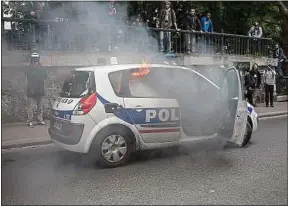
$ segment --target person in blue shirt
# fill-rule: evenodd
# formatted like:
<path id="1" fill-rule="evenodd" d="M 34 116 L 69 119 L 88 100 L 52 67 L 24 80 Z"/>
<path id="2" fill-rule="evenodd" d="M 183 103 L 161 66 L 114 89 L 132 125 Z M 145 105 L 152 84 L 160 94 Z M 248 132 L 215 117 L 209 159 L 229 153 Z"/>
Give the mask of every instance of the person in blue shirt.
<path id="1" fill-rule="evenodd" d="M 213 32 L 213 24 L 211 19 L 211 15 L 208 11 L 206 14 L 207 15 L 201 18 L 202 31 L 205 32 Z"/>
<path id="2" fill-rule="evenodd" d="M 213 31 L 213 24 L 211 20 L 211 14 L 208 12 L 206 12 L 206 16 L 202 17 L 201 20 L 202 31 L 212 33 Z M 211 51 L 211 45 L 210 47 L 211 40 L 211 36 L 209 35 L 204 35 L 203 38 L 203 44 L 205 45 L 202 45 L 202 53 L 210 53 Z"/>

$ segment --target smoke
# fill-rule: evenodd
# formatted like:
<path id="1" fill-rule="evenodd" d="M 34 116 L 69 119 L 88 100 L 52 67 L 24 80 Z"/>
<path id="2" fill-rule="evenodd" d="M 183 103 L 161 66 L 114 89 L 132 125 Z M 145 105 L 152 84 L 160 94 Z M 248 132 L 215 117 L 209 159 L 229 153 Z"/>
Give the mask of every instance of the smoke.
<path id="1" fill-rule="evenodd" d="M 108 2 L 72 2 L 72 9 L 78 13 L 77 19 L 80 23 L 66 22 L 57 26 L 57 23 L 54 25 L 58 35 L 61 46 L 69 47 L 68 42 L 73 42 L 74 39 L 80 40 L 80 44 L 75 46 L 81 49 L 85 52 L 96 51 L 117 51 L 119 56 L 125 55 L 125 52 L 129 52 L 129 58 L 131 61 L 126 63 L 139 62 L 139 55 L 136 55 L 137 52 L 145 52 L 145 59 L 149 59 L 155 62 L 160 62 L 165 60 L 164 55 L 158 52 L 158 42 L 157 38 L 147 31 L 144 25 L 144 22 L 139 19 L 134 22 L 138 27 L 131 27 L 128 23 L 127 6 L 127 2 L 121 2 L 117 6 L 117 12 L 116 16 L 108 16 Z M 224 121 L 223 119 L 229 107 L 229 97 L 222 94 L 220 88 L 223 84 L 223 78 L 224 70 L 219 67 L 211 66 L 203 73 L 204 77 L 198 73 L 188 70 L 179 71 L 169 70 L 164 76 L 163 73 L 151 72 L 149 84 L 140 86 L 146 86 L 147 90 L 156 89 L 159 91 L 167 91 L 170 98 L 174 98 L 178 101 L 181 112 L 181 122 L 183 131 L 189 137 L 210 136 L 218 132 L 219 128 L 223 125 Z M 50 16 L 56 16 L 61 14 L 65 14 L 65 8 L 60 8 L 50 11 Z M 207 46 L 202 40 L 197 43 L 202 48 Z M 212 46 L 210 50 L 215 51 L 220 48 Z"/>
<path id="2" fill-rule="evenodd" d="M 57 43 L 57 47 L 69 51 L 76 49 L 85 53 L 98 52 L 117 52 L 120 56 L 126 52 L 132 53 L 139 52 L 143 52 L 151 54 L 151 52 L 157 53 L 158 47 L 157 48 L 158 42 L 147 30 L 143 21 L 138 16 L 133 18 L 128 18 L 127 9 L 128 7 L 127 2 L 117 2 L 116 11 L 116 15 L 109 16 L 109 2 L 71 2 L 69 10 L 77 14 L 77 22 L 72 21 L 58 22 L 53 23 L 51 27 L 52 32 L 55 36 Z M 61 7 L 49 11 L 49 17 L 57 17 L 65 19 L 67 8 Z M 134 20 L 131 24 L 131 19 Z"/>

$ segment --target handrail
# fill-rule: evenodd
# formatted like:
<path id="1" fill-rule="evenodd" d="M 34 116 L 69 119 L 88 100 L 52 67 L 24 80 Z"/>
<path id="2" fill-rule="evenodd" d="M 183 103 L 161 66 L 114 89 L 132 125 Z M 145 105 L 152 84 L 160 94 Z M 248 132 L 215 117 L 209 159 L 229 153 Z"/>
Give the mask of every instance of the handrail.
<path id="1" fill-rule="evenodd" d="M 127 27 L 132 28 L 145 28 L 149 30 L 157 31 L 176 32 L 184 33 L 199 34 L 204 34 L 210 36 L 218 36 L 235 37 L 251 39 L 255 39 L 255 37 L 245 36 L 246 35 L 232 34 L 227 33 L 211 32 L 213 33 L 208 32 L 192 31 L 188 30 L 184 30 L 168 29 L 158 28 L 130 25 L 113 25 L 97 23 L 98 24 L 87 22 L 67 21 L 54 21 L 53 19 L 51 20 L 41 20 L 32 18 L 30 19 L 13 18 L 7 17 L 3 17 L 2 16 L 1 21 L 7 21 L 14 22 L 12 21 L 19 22 L 23 22 L 38 23 L 36 22 L 43 23 L 51 23 L 53 24 L 58 23 L 75 24 L 92 25 L 111 26 Z M 262 37 L 256 39 L 265 40 L 272 40 L 272 38 L 267 38 Z"/>

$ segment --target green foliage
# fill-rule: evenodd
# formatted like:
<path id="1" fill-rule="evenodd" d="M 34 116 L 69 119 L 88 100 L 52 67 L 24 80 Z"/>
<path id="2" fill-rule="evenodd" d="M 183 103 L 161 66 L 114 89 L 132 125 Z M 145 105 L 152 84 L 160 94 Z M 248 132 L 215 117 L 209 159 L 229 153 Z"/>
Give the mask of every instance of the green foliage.
<path id="1" fill-rule="evenodd" d="M 195 8 L 200 17 L 208 10 L 212 15 L 212 19 L 214 26 L 216 32 L 221 32 L 222 28 L 226 34 L 227 33 L 247 35 L 248 31 L 254 22 L 258 20 L 263 29 L 265 37 L 271 37 L 278 41 L 282 41 L 284 17 L 284 10 L 278 2 L 262 1 L 264 2 L 254 1 L 249 2 L 245 1 L 196 1 L 172 1 L 172 7 L 175 9 L 178 21 L 178 25 L 181 26 L 181 21 L 184 17 L 185 13 L 192 8 Z M 129 2 L 125 2 L 116 2 L 118 6 L 122 4 L 128 5 L 126 10 L 128 16 L 137 16 L 141 15 L 144 20 L 150 19 L 154 14 L 156 8 L 160 9 L 164 2 L 150 1 L 133 1 Z M 86 9 L 85 4 L 89 4 L 90 2 L 56 1 L 51 1 L 43 3 L 46 14 L 53 10 L 56 10 L 61 7 L 65 9 L 65 18 L 72 20 L 77 20 L 77 15 L 79 15 L 79 11 L 82 9 L 81 15 L 85 14 Z M 2 2 L 1 0 L 2 8 L 3 13 L 11 13 L 13 17 L 22 18 L 30 18 L 30 11 L 34 10 L 36 1 L 9 1 L 9 5 Z M 42 15 L 42 17 L 48 18 L 52 18 L 50 15 Z M 109 2 L 101 2 L 103 5 Z M 283 5 L 288 4 L 285 1 Z M 99 2 L 92 2 L 93 3 L 101 3 Z"/>

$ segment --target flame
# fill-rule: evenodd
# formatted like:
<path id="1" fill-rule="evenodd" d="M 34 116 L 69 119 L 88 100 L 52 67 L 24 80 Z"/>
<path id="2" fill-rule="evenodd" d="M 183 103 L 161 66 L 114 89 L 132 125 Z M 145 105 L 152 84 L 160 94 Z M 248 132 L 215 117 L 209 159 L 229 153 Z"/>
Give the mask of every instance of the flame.
<path id="1" fill-rule="evenodd" d="M 141 66 L 140 65 L 140 69 L 136 72 L 133 72 L 132 75 L 132 77 L 142 77 L 148 75 L 150 73 L 150 69 L 148 68 L 150 68 L 150 64 L 147 62 L 143 62 Z"/>

